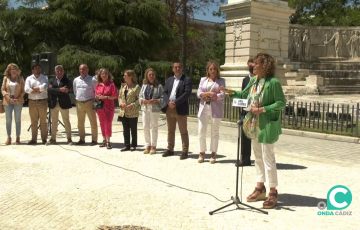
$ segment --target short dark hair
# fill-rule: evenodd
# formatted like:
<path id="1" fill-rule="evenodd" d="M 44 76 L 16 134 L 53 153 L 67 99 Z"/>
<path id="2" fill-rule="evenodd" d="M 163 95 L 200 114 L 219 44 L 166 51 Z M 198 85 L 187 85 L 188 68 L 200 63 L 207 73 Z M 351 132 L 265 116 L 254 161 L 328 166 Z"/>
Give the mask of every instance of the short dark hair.
<path id="1" fill-rule="evenodd" d="M 247 62 L 247 63 L 251 62 L 252 64 L 254 61 L 254 59 L 253 58 L 249 58 Z"/>
<path id="2" fill-rule="evenodd" d="M 183 67 L 181 62 L 179 61 L 173 61 L 173 65 L 172 66 L 173 68 L 175 63 L 179 63 L 181 67 Z"/>
<path id="3" fill-rule="evenodd" d="M 35 67 L 39 66 L 41 68 L 40 64 L 38 63 L 32 63 L 31 65 L 31 69 L 32 71 Z"/>

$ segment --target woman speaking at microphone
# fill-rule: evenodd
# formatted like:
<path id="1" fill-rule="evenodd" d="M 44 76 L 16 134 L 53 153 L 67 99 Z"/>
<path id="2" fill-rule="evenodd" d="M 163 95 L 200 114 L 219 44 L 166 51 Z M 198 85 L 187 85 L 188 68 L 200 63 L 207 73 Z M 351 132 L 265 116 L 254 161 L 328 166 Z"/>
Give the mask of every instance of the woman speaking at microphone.
<path id="1" fill-rule="evenodd" d="M 229 93 L 232 98 L 240 98 L 248 100 L 248 109 L 249 111 L 245 117 L 243 125 L 243 129 L 246 136 L 252 140 L 252 144 L 255 157 L 256 178 L 257 184 L 254 191 L 247 198 L 247 202 L 254 202 L 260 200 L 265 200 L 263 204 L 263 208 L 270 209 L 274 207 L 277 203 L 278 193 L 276 189 L 278 184 L 277 173 L 274 149 L 274 144 L 278 139 L 281 132 L 281 111 L 285 106 L 285 99 L 283 91 L 278 79 L 274 76 L 276 67 L 276 62 L 271 55 L 264 53 L 259 53 L 254 58 L 254 67 L 253 71 L 255 75 L 250 81 L 246 88 L 242 92 L 229 90 L 222 87 L 218 90 Z M 270 192 L 266 200 L 265 175 L 270 188 Z"/>

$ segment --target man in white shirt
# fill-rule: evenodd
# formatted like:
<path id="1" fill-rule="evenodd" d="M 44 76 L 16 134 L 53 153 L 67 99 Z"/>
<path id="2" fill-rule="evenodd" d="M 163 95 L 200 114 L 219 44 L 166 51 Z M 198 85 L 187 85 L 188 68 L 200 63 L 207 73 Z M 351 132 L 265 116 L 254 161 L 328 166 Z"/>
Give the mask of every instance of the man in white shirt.
<path id="1" fill-rule="evenodd" d="M 163 153 L 163 157 L 173 156 L 174 154 L 175 139 L 176 123 L 177 123 L 180 131 L 182 142 L 182 154 L 180 157 L 180 161 L 188 158 L 189 141 L 189 137 L 187 127 L 187 118 L 189 114 L 189 98 L 191 94 L 192 90 L 192 82 L 191 78 L 187 76 L 182 73 L 182 66 L 180 62 L 174 62 L 172 69 L 174 73 L 174 76 L 169 78 L 166 82 L 163 95 L 164 100 L 166 104 L 160 109 L 166 114 L 168 129 L 168 145 L 167 150 Z"/>
<path id="2" fill-rule="evenodd" d="M 75 96 L 76 100 L 76 104 L 78 119 L 78 127 L 80 139 L 75 145 L 80 145 L 85 144 L 85 116 L 87 115 L 90 121 L 92 136 L 92 141 L 90 145 L 92 146 L 97 144 L 98 132 L 97 120 L 95 110 L 92 109 L 92 105 L 94 101 L 97 81 L 93 76 L 88 75 L 89 70 L 87 64 L 80 64 L 79 70 L 80 76 L 74 79 L 73 84 L 73 89 Z"/>
<path id="3" fill-rule="evenodd" d="M 47 76 L 41 74 L 41 68 L 39 64 L 33 62 L 32 67 L 32 75 L 27 77 L 25 84 L 25 92 L 29 94 L 28 96 L 29 102 L 29 112 L 31 121 L 32 139 L 28 142 L 29 146 L 37 143 L 38 127 L 38 122 L 40 118 L 40 126 L 42 143 L 45 144 L 47 140 L 47 114 L 48 104 L 47 100 L 48 96 L 47 90 L 48 86 L 48 80 Z"/>

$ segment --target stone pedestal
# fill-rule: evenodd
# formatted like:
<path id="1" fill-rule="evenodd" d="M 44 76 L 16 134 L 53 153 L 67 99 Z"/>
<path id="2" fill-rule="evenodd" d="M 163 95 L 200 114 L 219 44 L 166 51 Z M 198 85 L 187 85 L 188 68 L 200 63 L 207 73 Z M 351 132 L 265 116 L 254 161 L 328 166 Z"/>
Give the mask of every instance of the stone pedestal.
<path id="1" fill-rule="evenodd" d="M 288 7 L 287 1 L 273 0 L 228 0 L 228 4 L 220 7 L 223 12 L 226 13 L 226 43 L 225 64 L 221 66 L 223 70 L 220 75 L 226 79 L 227 87 L 233 89 L 237 90 L 241 89 L 242 79 L 248 75 L 247 61 L 250 57 L 254 57 L 257 53 L 262 52 L 268 53 L 274 56 L 278 63 L 278 68 L 276 74 L 282 84 L 286 84 L 285 73 L 291 69 L 285 65 L 288 61 L 289 17 L 294 11 Z"/>

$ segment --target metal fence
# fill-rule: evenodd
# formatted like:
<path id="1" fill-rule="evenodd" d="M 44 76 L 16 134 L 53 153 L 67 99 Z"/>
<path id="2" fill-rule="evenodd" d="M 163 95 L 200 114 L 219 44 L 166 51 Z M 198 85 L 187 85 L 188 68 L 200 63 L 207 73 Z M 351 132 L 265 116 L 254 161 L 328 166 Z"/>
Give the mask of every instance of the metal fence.
<path id="1" fill-rule="evenodd" d="M 354 136 L 359 136 L 359 103 L 350 105 L 351 104 L 333 104 L 317 102 L 300 102 L 288 101 L 285 108 L 282 110 L 281 119 L 282 127 L 286 128 L 317 132 Z M 227 94 L 224 100 L 224 116 L 223 120 L 226 121 L 235 122 L 241 118 L 240 112 L 240 108 L 232 106 L 232 100 Z M 194 94 L 189 98 L 190 112 L 190 116 L 196 116 L 198 112 L 200 99 L 198 99 Z"/>

